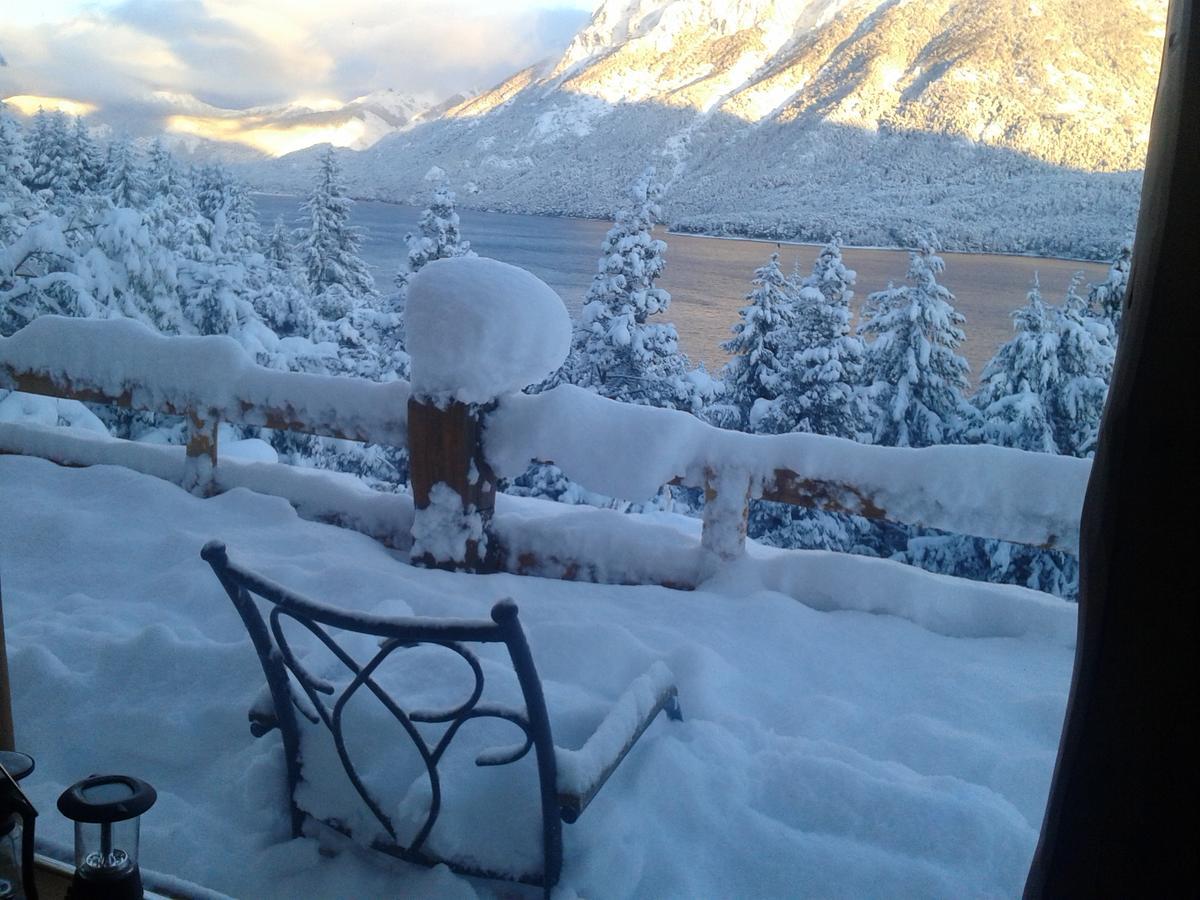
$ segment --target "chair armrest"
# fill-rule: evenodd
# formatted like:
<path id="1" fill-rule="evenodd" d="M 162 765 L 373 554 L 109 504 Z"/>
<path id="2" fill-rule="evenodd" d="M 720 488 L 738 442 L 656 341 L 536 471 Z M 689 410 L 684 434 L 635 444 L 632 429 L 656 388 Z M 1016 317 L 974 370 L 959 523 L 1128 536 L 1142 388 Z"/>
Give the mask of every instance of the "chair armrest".
<path id="1" fill-rule="evenodd" d="M 657 715 L 664 709 L 671 720 L 682 720 L 673 674 L 662 662 L 656 662 L 647 672 L 634 681 L 613 706 L 588 741 L 578 751 L 555 747 L 558 802 L 563 820 L 571 824 L 578 818 Z"/>

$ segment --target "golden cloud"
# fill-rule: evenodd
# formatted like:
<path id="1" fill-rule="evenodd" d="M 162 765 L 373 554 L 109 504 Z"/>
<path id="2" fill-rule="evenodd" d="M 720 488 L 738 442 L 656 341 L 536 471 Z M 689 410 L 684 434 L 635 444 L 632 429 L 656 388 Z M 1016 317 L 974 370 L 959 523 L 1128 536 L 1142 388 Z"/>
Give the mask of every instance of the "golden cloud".
<path id="1" fill-rule="evenodd" d="M 353 118 L 341 123 L 317 125 L 282 125 L 266 124 L 253 120 L 205 116 L 173 115 L 166 118 L 166 126 L 169 131 L 201 137 L 209 140 L 240 143 L 272 156 L 281 156 L 315 144 L 326 143 L 344 147 L 354 144 L 363 134 L 365 126 L 361 120 Z"/>
<path id="2" fill-rule="evenodd" d="M 32 116 L 40 109 L 48 111 L 60 111 L 71 116 L 84 116 L 94 112 L 97 108 L 96 104 L 66 98 L 32 95 L 15 95 L 3 99 L 5 103 L 15 108 L 25 115 Z"/>

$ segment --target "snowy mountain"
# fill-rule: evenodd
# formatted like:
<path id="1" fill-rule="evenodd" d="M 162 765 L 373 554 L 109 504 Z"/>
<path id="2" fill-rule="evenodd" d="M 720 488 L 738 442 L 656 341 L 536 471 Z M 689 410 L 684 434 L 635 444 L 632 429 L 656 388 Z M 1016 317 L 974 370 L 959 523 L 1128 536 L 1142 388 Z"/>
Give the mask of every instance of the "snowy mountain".
<path id="1" fill-rule="evenodd" d="M 434 116 L 441 114 L 442 106 L 432 107 L 430 103 L 392 89 L 381 89 L 346 102 L 324 98 L 305 99 L 283 104 L 242 109 L 227 109 L 211 105 L 188 94 L 156 92 L 148 103 L 161 114 L 164 130 L 163 137 L 174 150 L 198 159 L 238 163 L 282 155 L 316 143 L 329 143 L 358 150 L 366 149 L 384 137 L 413 126 L 435 108 Z"/>
<path id="2" fill-rule="evenodd" d="M 428 122 L 383 140 L 345 162 L 353 188 L 358 195 L 401 200 L 421 191 L 420 177 L 436 163 L 458 184 L 473 183 L 471 203 L 496 209 L 605 216 L 638 172 L 652 162 L 671 177 L 665 212 L 677 228 L 820 239 L 840 229 L 852 243 L 902 243 L 915 226 L 941 227 L 949 247 L 1110 253 L 1132 227 L 1159 60 L 1165 1 L 1111 0 L 1085 5 L 1065 0 L 606 0 L 560 58 L 528 69 Z M 253 176 L 264 188 L 293 189 L 304 160 L 291 160 Z"/>

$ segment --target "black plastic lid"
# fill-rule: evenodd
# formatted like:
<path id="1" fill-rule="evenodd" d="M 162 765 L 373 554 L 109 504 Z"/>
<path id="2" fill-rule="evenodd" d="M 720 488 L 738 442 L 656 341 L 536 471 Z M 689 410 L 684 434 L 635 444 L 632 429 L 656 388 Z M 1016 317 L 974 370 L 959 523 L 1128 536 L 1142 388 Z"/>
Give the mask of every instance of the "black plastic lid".
<path id="1" fill-rule="evenodd" d="M 19 782 L 33 771 L 35 767 L 34 759 L 27 754 L 17 751 L 0 751 L 0 763 L 9 773 L 15 781 Z"/>
<path id="2" fill-rule="evenodd" d="M 145 813 L 155 802 L 157 798 L 156 790 L 149 784 L 139 779 L 122 775 L 93 775 L 68 788 L 59 798 L 57 805 L 61 814 L 75 822 L 94 823 L 110 823 L 128 820 Z"/>

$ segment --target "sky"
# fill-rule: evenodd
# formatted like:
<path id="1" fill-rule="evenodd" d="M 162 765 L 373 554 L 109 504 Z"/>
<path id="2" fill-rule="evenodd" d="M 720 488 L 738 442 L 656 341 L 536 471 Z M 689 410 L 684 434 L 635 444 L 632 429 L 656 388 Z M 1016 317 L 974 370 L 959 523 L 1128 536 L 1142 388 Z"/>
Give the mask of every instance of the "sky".
<path id="1" fill-rule="evenodd" d="M 430 102 L 489 87 L 529 64 L 560 52 L 588 19 L 596 0 L 197 0 L 35 0 L 0 0 L 0 96 L 17 108 L 71 104 L 66 110 L 135 134 L 161 128 L 173 115 L 213 118 L 205 105 L 228 111 L 299 102 L 324 110 L 377 89 L 392 88 Z"/>

